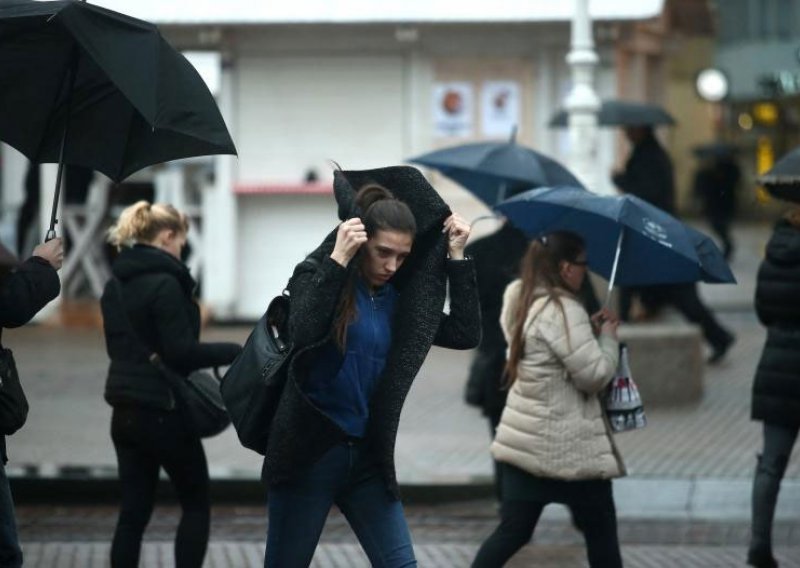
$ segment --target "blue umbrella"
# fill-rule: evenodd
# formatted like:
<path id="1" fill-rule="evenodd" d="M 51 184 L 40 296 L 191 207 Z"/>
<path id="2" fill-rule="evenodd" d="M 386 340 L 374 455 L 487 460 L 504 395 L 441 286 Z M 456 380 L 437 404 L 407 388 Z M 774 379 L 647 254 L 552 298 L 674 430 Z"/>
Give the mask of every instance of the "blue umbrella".
<path id="1" fill-rule="evenodd" d="M 508 197 L 521 191 L 535 187 L 567 185 L 565 186 L 582 187 L 578 179 L 557 161 L 516 142 L 514 132 L 509 142 L 472 143 L 443 149 L 411 158 L 407 161 L 436 169 L 461 185 L 491 207 Z"/>
<path id="2" fill-rule="evenodd" d="M 496 209 L 531 238 L 557 230 L 572 231 L 582 236 L 586 243 L 588 264 L 592 270 L 609 280 L 609 292 L 615 283 L 625 286 L 635 286 L 702 281 L 712 282 L 735 281 L 729 271 L 721 270 L 720 262 L 727 267 L 718 248 L 712 243 L 699 238 L 702 234 L 686 225 L 660 209 L 632 195 L 601 196 L 579 188 L 559 187 L 529 190 L 496 206 Z"/>
<path id="3" fill-rule="evenodd" d="M 717 245 L 710 237 L 699 231 L 687 226 L 686 228 L 694 245 L 696 251 L 701 265 L 702 281 L 708 283 L 736 283 L 736 280 L 722 253 Z"/>

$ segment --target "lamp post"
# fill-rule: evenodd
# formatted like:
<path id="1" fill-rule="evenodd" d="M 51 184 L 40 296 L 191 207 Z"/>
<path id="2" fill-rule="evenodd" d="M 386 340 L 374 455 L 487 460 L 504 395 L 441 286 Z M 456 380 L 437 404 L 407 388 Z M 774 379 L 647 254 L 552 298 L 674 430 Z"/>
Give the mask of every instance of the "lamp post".
<path id="1" fill-rule="evenodd" d="M 597 148 L 597 113 L 600 107 L 600 101 L 594 89 L 594 69 L 599 59 L 594 47 L 591 21 L 588 9 L 588 0 L 575 0 L 575 6 L 571 28 L 571 48 L 565 60 L 571 68 L 572 80 L 571 89 L 565 100 L 565 107 L 568 114 L 568 128 L 570 143 L 570 154 L 568 162 L 571 170 L 587 188 L 593 191 L 599 191 L 600 186 L 596 162 Z"/>

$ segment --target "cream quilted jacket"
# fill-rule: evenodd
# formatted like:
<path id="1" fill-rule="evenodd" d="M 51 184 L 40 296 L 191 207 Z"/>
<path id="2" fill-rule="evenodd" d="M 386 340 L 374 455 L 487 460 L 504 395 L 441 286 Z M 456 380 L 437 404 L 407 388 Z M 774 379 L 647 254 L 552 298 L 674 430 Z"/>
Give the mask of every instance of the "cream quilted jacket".
<path id="1" fill-rule="evenodd" d="M 558 291 L 564 311 L 542 291 L 528 313 L 524 329 L 524 353 L 519 363 L 517 379 L 510 391 L 491 451 L 497 461 L 508 463 L 537 476 L 567 480 L 592 479 L 606 479 L 625 475 L 625 468 L 614 442 L 598 396 L 611 379 L 618 363 L 618 342 L 613 338 L 603 334 L 595 338 L 588 315 L 579 301 L 566 291 Z M 509 343 L 522 282 L 517 279 L 506 288 L 500 324 Z"/>

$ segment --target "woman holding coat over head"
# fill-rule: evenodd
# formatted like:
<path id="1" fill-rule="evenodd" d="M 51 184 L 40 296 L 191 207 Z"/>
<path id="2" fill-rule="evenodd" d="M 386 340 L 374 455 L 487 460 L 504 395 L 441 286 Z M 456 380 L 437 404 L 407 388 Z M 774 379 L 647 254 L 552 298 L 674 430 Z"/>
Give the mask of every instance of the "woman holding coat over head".
<path id="1" fill-rule="evenodd" d="M 397 568 L 416 566 L 411 539 L 399 498 L 394 461 L 394 447 L 400 414 L 407 393 L 432 344 L 461 350 L 475 347 L 480 339 L 480 319 L 473 263 L 462 255 L 470 226 L 448 208 L 418 170 L 407 166 L 365 171 L 335 172 L 334 189 L 342 222 L 295 270 L 289 285 L 291 304 L 288 333 L 296 349 L 272 426 L 264 460 L 263 477 L 268 486 L 268 531 L 265 566 L 269 568 L 296 568 L 310 565 L 329 510 L 335 504 L 340 508 L 374 566 Z M 443 313 L 448 281 L 450 293 L 450 312 Z"/>
<path id="2" fill-rule="evenodd" d="M 175 564 L 177 568 L 201 568 L 207 547 L 210 521 L 209 476 L 205 453 L 199 437 L 181 410 L 181 403 L 163 375 L 149 359 L 146 350 L 159 355 L 165 365 L 184 377 L 194 370 L 230 364 L 242 349 L 235 343 L 199 343 L 200 313 L 193 296 L 196 285 L 186 266 L 180 260 L 188 229 L 187 217 L 172 206 L 141 201 L 124 209 L 108 240 L 122 250 L 112 265 L 113 280 L 106 286 L 101 302 L 107 351 L 111 360 L 105 390 L 105 398 L 113 407 L 111 434 L 117 456 L 122 496 L 121 508 L 111 548 L 111 567 L 138 567 L 142 537 L 153 509 L 160 468 L 165 470 L 175 488 L 182 511 L 175 542 Z"/>
<path id="3" fill-rule="evenodd" d="M 481 547 L 472 566 L 478 568 L 496 568 L 502 566 L 529 541 L 544 507 L 553 502 L 567 505 L 585 538 L 590 566 L 594 568 L 616 568 L 622 566 L 611 483 L 611 479 L 626 474 L 623 462 L 615 446 L 599 395 L 612 379 L 618 363 L 619 349 L 616 333 L 619 319 L 605 308 L 590 318 L 577 296 L 587 272 L 586 252 L 582 238 L 571 232 L 555 232 L 532 241 L 521 265 L 521 278 L 510 283 L 504 294 L 501 324 L 509 346 L 507 370 L 510 389 L 491 450 L 502 471 L 501 523 Z"/>

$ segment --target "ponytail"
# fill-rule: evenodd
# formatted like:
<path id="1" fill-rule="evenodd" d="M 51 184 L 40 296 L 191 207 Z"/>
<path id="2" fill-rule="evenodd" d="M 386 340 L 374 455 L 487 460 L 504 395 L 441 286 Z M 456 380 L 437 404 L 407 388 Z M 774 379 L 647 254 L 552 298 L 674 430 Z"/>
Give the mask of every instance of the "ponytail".
<path id="1" fill-rule="evenodd" d="M 119 249 L 123 246 L 129 246 L 136 243 L 151 243 L 162 230 L 172 230 L 176 232 L 185 234 L 188 230 L 188 220 L 186 216 L 170 204 L 152 204 L 147 201 L 143 200 L 129 206 L 123 210 L 116 224 L 109 229 L 107 238 L 108 242 Z"/>

